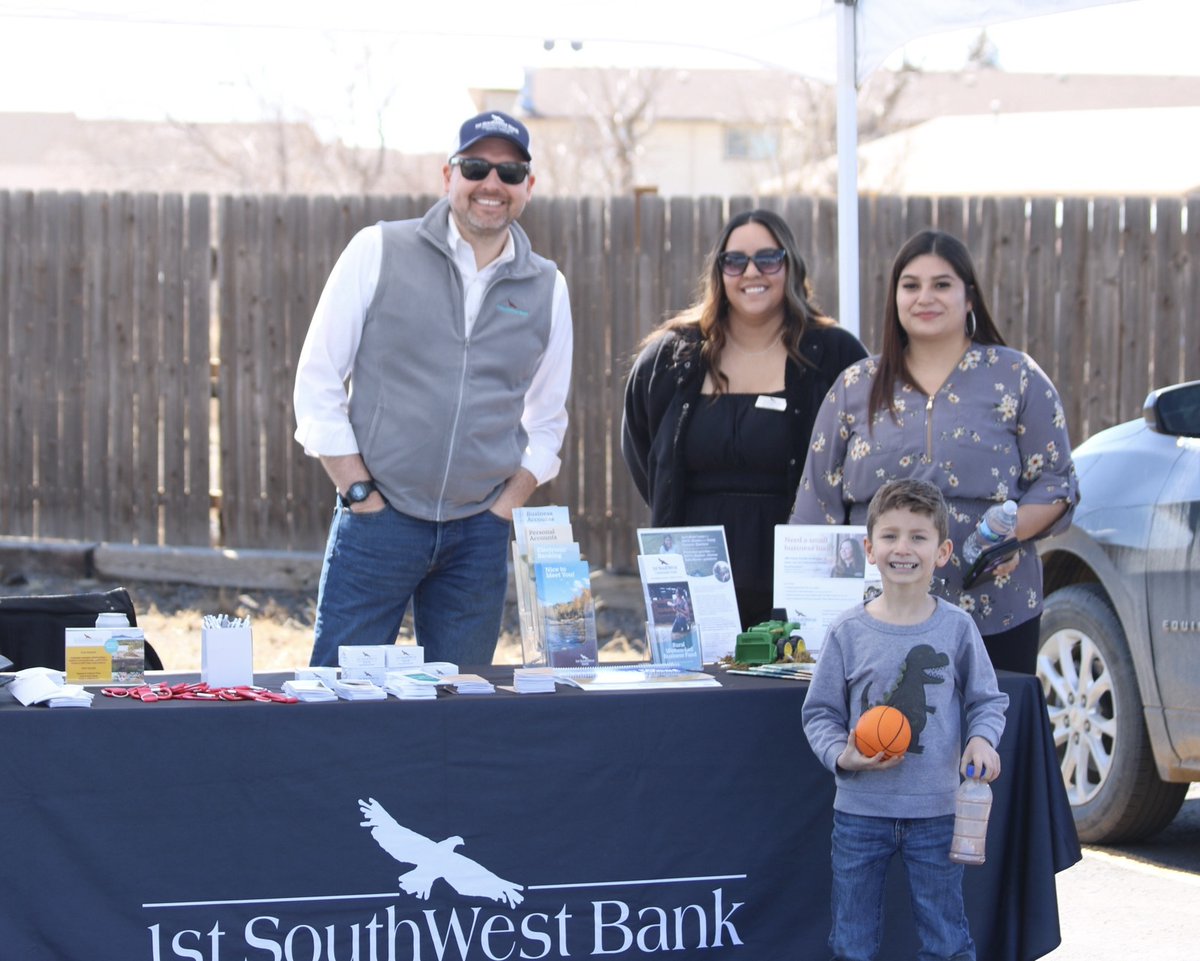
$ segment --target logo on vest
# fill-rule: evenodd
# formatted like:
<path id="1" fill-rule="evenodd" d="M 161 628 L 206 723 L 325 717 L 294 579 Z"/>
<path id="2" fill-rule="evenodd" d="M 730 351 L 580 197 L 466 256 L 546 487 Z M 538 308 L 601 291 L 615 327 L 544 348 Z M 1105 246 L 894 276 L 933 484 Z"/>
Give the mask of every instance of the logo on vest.
<path id="1" fill-rule="evenodd" d="M 523 310 L 510 299 L 496 305 L 496 310 L 506 313 L 516 314 L 517 317 L 529 317 L 529 311 Z"/>
<path id="2" fill-rule="evenodd" d="M 529 311 L 521 308 L 514 303 L 510 298 L 508 300 L 497 305 L 497 309 L 503 312 L 520 316 L 525 317 L 529 316 Z"/>

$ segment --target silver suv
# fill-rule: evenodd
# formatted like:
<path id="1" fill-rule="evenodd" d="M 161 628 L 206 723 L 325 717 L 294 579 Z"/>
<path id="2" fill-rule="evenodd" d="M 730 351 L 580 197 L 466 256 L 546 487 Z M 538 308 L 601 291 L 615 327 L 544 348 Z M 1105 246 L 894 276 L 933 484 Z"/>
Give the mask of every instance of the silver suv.
<path id="1" fill-rule="evenodd" d="M 1063 774 L 1081 841 L 1110 844 L 1145 837 L 1165 827 L 1179 810 L 1190 782 L 1200 780 L 1200 380 L 1154 391 L 1146 399 L 1142 417 L 1096 434 L 1073 452 L 1083 495 L 1069 531 L 1040 543 L 1046 594 L 1038 666 Z"/>

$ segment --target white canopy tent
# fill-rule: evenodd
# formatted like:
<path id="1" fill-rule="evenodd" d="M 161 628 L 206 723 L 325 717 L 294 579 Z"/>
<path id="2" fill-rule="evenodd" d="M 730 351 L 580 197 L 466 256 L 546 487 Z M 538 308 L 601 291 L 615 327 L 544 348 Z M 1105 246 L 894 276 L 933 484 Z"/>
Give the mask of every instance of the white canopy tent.
<path id="1" fill-rule="evenodd" d="M 836 70 L 837 100 L 839 322 L 859 334 L 859 252 L 857 159 L 857 91 L 862 82 L 896 50 L 913 39 L 949 30 L 1049 14 L 1123 0 L 958 0 L 953 4 L 898 0 L 835 0 L 837 66 Z"/>
<path id="2" fill-rule="evenodd" d="M 556 5 L 551 9 L 540 9 L 531 20 L 512 27 L 510 36 L 527 35 L 531 28 L 542 31 L 543 36 L 593 45 L 609 42 L 685 49 L 792 71 L 837 85 L 839 321 L 857 334 L 859 326 L 858 204 L 857 199 L 857 91 L 862 82 L 894 52 L 915 39 L 951 31 L 1129 0 L 920 0 L 757 0 L 746 9 L 731 6 L 727 0 L 692 0 L 670 26 L 669 34 L 658 35 L 647 26 L 639 8 L 645 0 L 610 0 L 603 4 Z"/>

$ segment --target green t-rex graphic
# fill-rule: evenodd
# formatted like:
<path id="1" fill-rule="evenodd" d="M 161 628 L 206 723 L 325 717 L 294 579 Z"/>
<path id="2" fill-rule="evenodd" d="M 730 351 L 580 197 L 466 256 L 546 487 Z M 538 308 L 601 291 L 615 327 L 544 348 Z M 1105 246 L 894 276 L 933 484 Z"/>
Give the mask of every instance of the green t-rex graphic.
<path id="1" fill-rule="evenodd" d="M 935 712 L 937 708 L 927 703 L 924 689 L 925 685 L 945 683 L 945 678 L 937 671 L 949 665 L 949 657 L 927 644 L 918 644 L 909 651 L 895 683 L 878 703 L 895 707 L 903 713 L 909 722 L 911 730 L 911 739 L 908 752 L 918 754 L 924 752 L 920 742 L 920 735 L 927 723 L 927 715 Z M 863 712 L 877 704 L 870 703 L 869 685 L 862 691 L 861 708 Z"/>

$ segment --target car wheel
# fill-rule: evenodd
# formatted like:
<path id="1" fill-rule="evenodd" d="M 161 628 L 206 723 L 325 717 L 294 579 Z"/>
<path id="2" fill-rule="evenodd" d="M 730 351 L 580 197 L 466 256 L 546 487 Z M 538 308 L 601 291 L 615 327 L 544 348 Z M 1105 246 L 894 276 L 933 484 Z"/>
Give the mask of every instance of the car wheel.
<path id="1" fill-rule="evenodd" d="M 1112 843 L 1142 838 L 1159 831 L 1173 819 L 1183 801 L 1188 785 L 1162 782 L 1158 776 L 1143 716 L 1143 706 L 1126 637 L 1113 608 L 1097 584 L 1080 584 L 1056 591 L 1046 599 L 1041 625 L 1041 642 L 1037 672 L 1042 684 L 1061 768 L 1080 839 L 1090 843 Z"/>

